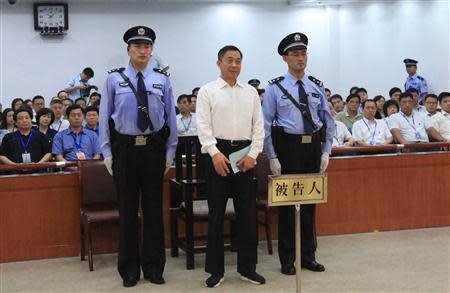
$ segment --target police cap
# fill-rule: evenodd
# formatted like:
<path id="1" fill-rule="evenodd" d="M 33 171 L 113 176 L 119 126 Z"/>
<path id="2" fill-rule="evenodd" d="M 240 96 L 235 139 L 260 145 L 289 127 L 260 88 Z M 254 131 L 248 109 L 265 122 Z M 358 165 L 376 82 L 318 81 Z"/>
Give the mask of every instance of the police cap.
<path id="1" fill-rule="evenodd" d="M 260 86 L 260 81 L 257 79 L 252 79 L 248 81 L 248 84 L 254 86 L 252 87 L 258 88 L 259 84 Z"/>
<path id="2" fill-rule="evenodd" d="M 123 37 L 124 42 L 128 44 L 137 43 L 146 43 L 153 44 L 155 40 L 156 36 L 154 31 L 150 28 L 145 26 L 136 26 L 131 28 L 126 31 Z"/>
<path id="3" fill-rule="evenodd" d="M 404 59 L 403 62 L 404 62 L 406 67 L 411 66 L 417 66 L 418 61 L 414 60 L 415 59 L 411 59 L 407 58 L 409 59 Z"/>
<path id="4" fill-rule="evenodd" d="M 288 35 L 281 41 L 278 47 L 278 53 L 281 55 L 286 55 L 289 50 L 292 49 L 307 49 L 308 41 L 308 39 L 306 35 L 302 33 L 297 32 Z"/>

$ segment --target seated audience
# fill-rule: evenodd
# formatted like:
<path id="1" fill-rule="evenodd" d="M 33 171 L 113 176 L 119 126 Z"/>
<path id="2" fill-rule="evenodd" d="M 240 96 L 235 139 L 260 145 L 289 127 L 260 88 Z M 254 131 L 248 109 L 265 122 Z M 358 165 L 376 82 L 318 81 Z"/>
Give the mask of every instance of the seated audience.
<path id="1" fill-rule="evenodd" d="M 191 95 L 190 97 L 190 101 L 189 110 L 191 113 L 196 113 L 196 106 L 197 96 L 195 95 Z"/>
<path id="2" fill-rule="evenodd" d="M 389 122 L 389 118 L 391 115 L 399 112 L 399 106 L 397 101 L 393 99 L 386 101 L 383 106 L 383 111 L 384 117 L 383 121 L 385 122 L 388 129 L 390 129 Z"/>
<path id="3" fill-rule="evenodd" d="M 75 104 L 68 107 L 66 111 L 66 115 L 68 118 L 70 124 L 69 128 L 59 132 L 56 135 L 53 142 L 52 152 L 56 157 L 56 161 L 65 161 L 99 159 L 101 153 L 97 134 L 90 130 L 83 128 L 83 110 L 80 105 Z"/>
<path id="4" fill-rule="evenodd" d="M 94 106 L 98 107 L 100 103 L 101 98 L 101 94 L 97 92 L 93 92 L 92 94 L 91 92 L 89 99 L 88 106 Z"/>
<path id="5" fill-rule="evenodd" d="M 431 116 L 430 118 L 432 126 L 442 135 L 445 140 L 450 141 L 450 92 L 443 92 L 438 97 L 441 108 L 441 112 L 436 112 L 436 114 Z M 428 102 L 430 94 L 425 97 L 425 104 Z"/>
<path id="6" fill-rule="evenodd" d="M 67 108 L 72 105 L 73 105 L 74 102 L 69 98 L 66 98 L 61 100 L 62 102 L 62 112 L 65 119 L 67 119 L 66 114 Z"/>
<path id="7" fill-rule="evenodd" d="M 358 112 L 358 110 L 360 103 L 360 98 L 358 95 L 354 94 L 350 94 L 346 99 L 347 109 L 339 113 L 336 114 L 335 119 L 344 123 L 350 132 L 352 132 L 352 127 L 354 122 L 363 118 L 362 114 Z"/>
<path id="8" fill-rule="evenodd" d="M 7 130 L 8 134 L 17 130 L 16 127 L 14 120 L 14 110 L 11 109 L 11 108 L 7 108 L 3 111 L 2 115 L 2 119 L 1 128 Z"/>
<path id="9" fill-rule="evenodd" d="M 411 93 L 407 91 L 400 96 L 400 112 L 390 116 L 389 121 L 390 129 L 396 141 L 401 144 L 421 142 L 429 142 L 429 136 L 437 141 L 444 141 L 444 139 L 438 131 L 433 127 L 432 127 L 430 119 L 422 113 L 413 110 L 415 105 L 413 97 Z"/>
<path id="10" fill-rule="evenodd" d="M 399 102 L 399 98 L 402 93 L 401 89 L 397 87 L 392 87 L 394 88 L 391 88 L 389 92 L 389 96 L 391 100 L 395 100 L 398 104 Z"/>
<path id="11" fill-rule="evenodd" d="M 67 129 L 69 126 L 69 122 L 65 119 L 64 118 L 62 114 L 63 105 L 61 100 L 57 99 L 55 99 L 50 103 L 50 107 L 54 114 L 54 121 L 51 125 L 50 128 L 55 130 L 58 132 Z"/>
<path id="12" fill-rule="evenodd" d="M 362 110 L 362 103 L 366 100 L 368 99 L 368 94 L 366 89 L 364 88 L 358 88 L 358 91 L 357 89 L 356 93 L 360 98 L 359 112 L 363 111 Z"/>
<path id="13" fill-rule="evenodd" d="M 426 113 L 428 117 L 431 117 L 438 113 L 437 109 L 438 107 L 438 96 L 434 94 L 426 94 L 423 101 L 424 101 L 424 105 L 427 113 Z"/>
<path id="14" fill-rule="evenodd" d="M 350 88 L 349 93 L 352 94 L 356 94 L 356 93 L 359 88 L 360 87 L 354 86 Z"/>
<path id="15" fill-rule="evenodd" d="M 383 119 L 384 117 L 383 107 L 385 102 L 385 98 L 381 95 L 376 95 L 373 100 L 376 104 L 377 111 L 376 112 L 375 119 Z"/>
<path id="16" fill-rule="evenodd" d="M 75 104 L 76 104 L 80 105 L 83 109 L 86 108 L 86 102 L 84 98 L 82 97 L 80 97 L 75 100 Z"/>
<path id="17" fill-rule="evenodd" d="M 24 100 L 23 104 L 26 105 L 31 109 L 33 109 L 33 104 L 31 99 L 28 99 Z"/>
<path id="18" fill-rule="evenodd" d="M 345 107 L 342 96 L 338 94 L 335 94 L 330 97 L 330 101 L 332 105 L 332 107 L 335 113 L 338 113 L 343 111 Z"/>
<path id="19" fill-rule="evenodd" d="M 382 145 L 391 144 L 393 140 L 392 134 L 383 121 L 375 119 L 375 115 L 377 111 L 377 106 L 375 101 L 371 100 L 367 100 L 362 103 L 363 110 L 363 114 L 364 118 L 355 122 L 353 126 L 353 137 L 358 145 L 362 146 L 375 145 Z"/>
<path id="20" fill-rule="evenodd" d="M 345 124 L 339 121 L 335 120 L 335 134 L 333 138 L 333 142 L 332 146 L 335 147 L 346 147 L 353 146 L 355 142 L 351 134 L 345 125 Z"/>
<path id="21" fill-rule="evenodd" d="M 177 100 L 177 105 L 180 112 L 176 117 L 177 123 L 177 131 L 179 136 L 193 136 L 197 135 L 197 124 L 196 117 L 195 113 L 190 113 L 190 99 L 193 97 L 189 95 L 180 95 Z"/>
<path id="22" fill-rule="evenodd" d="M 35 95 L 37 96 L 33 97 L 32 102 L 33 113 L 34 117 L 36 117 L 35 114 L 41 109 L 45 107 L 45 101 L 44 97 L 40 95 Z M 35 118 L 33 121 L 36 122 Z"/>
<path id="23" fill-rule="evenodd" d="M 57 93 L 57 98 L 62 101 L 64 99 L 69 98 L 69 94 L 64 90 L 62 90 Z"/>
<path id="24" fill-rule="evenodd" d="M 55 118 L 54 114 L 52 110 L 48 108 L 43 108 L 38 111 L 38 112 L 36 116 L 37 126 L 38 131 L 42 134 L 43 134 L 46 139 L 49 143 L 50 146 L 52 146 L 54 138 L 57 133 L 57 131 L 53 129 L 50 128 Z"/>
<path id="25" fill-rule="evenodd" d="M 11 107 L 13 111 L 15 111 L 22 106 L 24 101 L 23 100 L 22 98 L 16 98 L 12 100 Z"/>
<path id="26" fill-rule="evenodd" d="M 99 135 L 98 122 L 99 124 L 99 111 L 98 107 L 92 106 L 88 106 L 85 110 L 85 119 L 86 121 L 85 128 L 94 132 L 98 135 Z"/>
<path id="27" fill-rule="evenodd" d="M 412 95 L 413 99 L 413 111 L 422 113 L 426 114 L 426 110 L 424 106 L 419 104 L 419 94 L 418 90 L 414 88 L 411 88 L 406 91 L 407 92 L 408 92 Z"/>
<path id="28" fill-rule="evenodd" d="M 49 143 L 41 133 L 32 129 L 32 111 L 26 107 L 22 107 L 14 112 L 14 120 L 16 123 L 18 130 L 7 134 L 4 138 L 0 150 L 0 161 L 4 164 L 31 163 L 40 163 L 49 161 L 51 158 L 51 152 Z"/>
<path id="29" fill-rule="evenodd" d="M 330 89 L 326 88 L 325 89 L 325 93 L 328 101 L 329 99 L 330 101 L 331 93 Z"/>

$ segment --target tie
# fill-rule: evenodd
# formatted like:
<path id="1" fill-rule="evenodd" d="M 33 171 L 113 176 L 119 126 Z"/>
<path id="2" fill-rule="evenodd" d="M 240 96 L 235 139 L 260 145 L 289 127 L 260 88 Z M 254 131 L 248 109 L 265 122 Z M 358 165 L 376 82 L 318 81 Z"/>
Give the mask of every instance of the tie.
<path id="1" fill-rule="evenodd" d="M 302 83 L 301 80 L 297 80 L 298 86 L 299 102 L 306 105 L 306 110 L 309 115 L 309 117 L 311 117 L 310 110 L 308 104 L 307 94 L 306 93 Z M 303 117 L 304 130 L 305 134 L 311 134 L 315 131 L 314 130 L 311 124 L 308 120 Z"/>
<path id="2" fill-rule="evenodd" d="M 141 107 L 145 107 L 145 111 L 139 107 L 138 108 L 138 119 L 137 124 L 139 129 L 143 132 L 151 125 L 150 119 L 148 113 L 148 105 L 147 92 L 144 81 L 143 76 L 141 72 L 138 72 L 137 77 L 138 75 L 137 88 L 137 92 L 141 101 L 144 103 Z"/>

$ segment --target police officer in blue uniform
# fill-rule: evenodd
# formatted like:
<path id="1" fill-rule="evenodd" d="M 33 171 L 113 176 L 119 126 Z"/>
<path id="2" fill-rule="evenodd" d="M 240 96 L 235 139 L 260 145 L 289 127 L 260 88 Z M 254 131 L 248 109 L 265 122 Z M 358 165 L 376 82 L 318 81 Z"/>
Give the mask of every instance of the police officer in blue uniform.
<path id="1" fill-rule="evenodd" d="M 426 79 L 423 77 L 418 75 L 417 72 L 417 65 L 418 61 L 411 59 L 407 58 L 409 59 L 404 59 L 403 62 L 405 63 L 406 69 L 408 76 L 404 85 L 405 91 L 411 88 L 416 88 L 419 93 L 419 102 L 422 106 L 424 96 L 425 97 L 428 92 L 428 88 Z"/>
<path id="2" fill-rule="evenodd" d="M 107 169 L 113 175 L 117 190 L 120 219 L 118 270 L 126 288 L 135 286 L 140 278 L 141 267 L 145 279 L 156 284 L 164 284 L 163 272 L 165 264 L 165 254 L 162 207 L 163 177 L 168 170 L 175 154 L 177 142 L 177 131 L 171 83 L 166 73 L 158 69 L 154 69 L 147 65 L 151 55 L 155 38 L 155 31 L 142 25 L 131 28 L 125 32 L 123 39 L 127 45 L 127 50 L 131 63 L 125 68 L 120 68 L 109 71 L 104 87 L 100 108 L 99 126 L 100 145 Z M 142 250 L 139 254 L 138 212 L 140 202 L 144 220 Z"/>
<path id="3" fill-rule="evenodd" d="M 270 81 L 266 91 L 263 107 L 265 134 L 264 149 L 270 160 L 270 169 L 274 175 L 324 172 L 328 165 L 335 125 L 328 106 L 323 83 L 316 78 L 305 73 L 308 58 L 307 53 L 308 37 L 302 33 L 296 32 L 285 37 L 278 46 L 278 53 L 288 65 L 288 72 L 284 75 Z M 292 275 L 296 273 L 294 264 L 295 260 L 295 208 L 291 206 L 279 207 L 278 242 L 278 249 L 282 274 Z M 324 266 L 316 262 L 315 255 L 316 246 L 314 225 L 315 219 L 315 205 L 301 205 L 301 261 L 301 265 L 309 270 L 320 272 L 325 270 Z"/>

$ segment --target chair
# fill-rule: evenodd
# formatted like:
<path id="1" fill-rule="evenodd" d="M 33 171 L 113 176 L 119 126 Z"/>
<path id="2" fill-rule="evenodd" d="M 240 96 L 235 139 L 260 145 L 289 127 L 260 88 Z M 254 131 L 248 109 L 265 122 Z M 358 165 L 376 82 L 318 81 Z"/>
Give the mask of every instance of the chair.
<path id="1" fill-rule="evenodd" d="M 119 213 L 118 209 L 115 185 L 103 162 L 99 160 L 78 161 L 79 178 L 81 190 L 80 227 L 80 252 L 81 260 L 85 260 L 85 245 L 87 241 L 89 270 L 93 272 L 93 256 L 92 233 L 92 226 L 96 224 L 105 223 L 119 223 Z M 140 224 L 142 227 L 142 219 L 139 214 Z"/>
<path id="2" fill-rule="evenodd" d="M 204 243 L 207 237 L 204 233 L 201 235 L 194 235 L 194 223 L 208 223 L 208 207 L 206 197 L 207 189 L 206 182 L 205 155 L 200 154 L 200 144 L 197 136 L 184 136 L 179 138 L 175 159 L 176 171 L 176 177 L 170 179 L 170 211 L 171 233 L 171 257 L 178 257 L 180 248 L 186 252 L 186 269 L 194 269 L 194 253 L 201 253 L 206 251 L 206 247 Z M 228 199 L 225 215 L 225 220 L 233 221 L 235 217 L 234 209 L 232 201 Z M 184 236 L 179 236 L 178 225 L 179 221 L 184 222 Z M 193 153 L 195 153 L 195 159 L 197 175 L 194 177 L 193 171 Z M 229 249 L 231 245 L 226 244 L 225 248 Z M 204 242 L 199 245 L 195 245 L 200 241 Z"/>
<path id="3" fill-rule="evenodd" d="M 267 198 L 268 194 L 268 175 L 271 175 L 269 160 L 265 153 L 260 153 L 257 159 L 257 163 L 254 174 L 256 179 L 257 208 L 258 214 L 258 224 L 263 226 L 265 229 L 267 245 L 269 254 L 273 254 L 272 244 L 272 240 L 271 221 L 273 214 L 273 210 L 268 206 L 268 202 Z M 263 211 L 263 216 L 261 219 L 259 216 L 259 211 Z"/>

